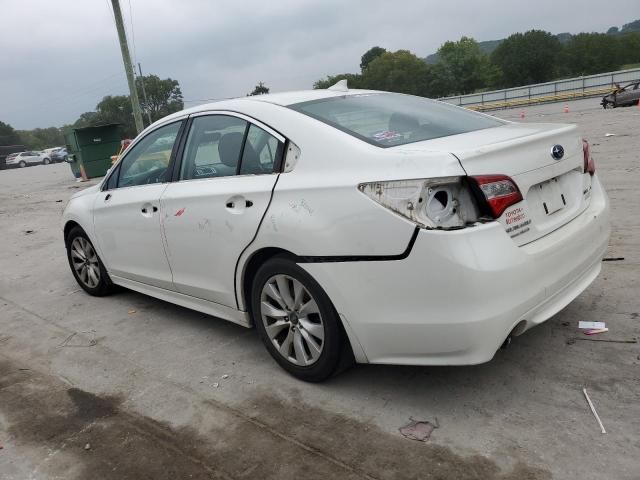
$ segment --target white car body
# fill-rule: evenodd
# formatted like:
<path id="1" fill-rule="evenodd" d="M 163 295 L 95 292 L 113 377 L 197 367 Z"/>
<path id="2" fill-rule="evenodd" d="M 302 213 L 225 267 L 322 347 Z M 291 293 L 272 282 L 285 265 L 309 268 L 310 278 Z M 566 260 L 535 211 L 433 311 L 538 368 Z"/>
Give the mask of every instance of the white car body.
<path id="1" fill-rule="evenodd" d="M 257 262 L 277 252 L 286 252 L 323 287 L 337 311 L 357 362 L 423 365 L 475 364 L 489 361 L 511 333 L 517 335 L 553 316 L 584 291 L 599 273 L 610 232 L 608 199 L 596 174 L 583 172 L 583 147 L 575 126 L 503 122 L 492 128 L 382 149 L 286 106 L 312 100 L 359 95 L 376 95 L 381 92 L 316 90 L 228 100 L 184 110 L 154 123 L 135 139 L 119 163 L 152 131 L 183 118 L 220 114 L 238 117 L 258 125 L 288 146 L 281 173 L 229 176 L 107 189 L 107 180 L 73 196 L 62 217 L 65 230 L 79 224 L 93 243 L 113 282 L 134 290 L 250 327 L 248 285 Z M 506 209 L 499 218 L 456 229 L 427 228 L 373 201 L 361 185 L 398 180 L 501 174 L 512 177 L 524 199 Z M 539 207 L 550 188 L 561 188 L 566 205 L 546 216 Z M 549 155 L 554 144 L 563 144 L 566 154 L 559 162 Z M 237 207 L 248 200 L 254 204 L 252 208 Z M 551 180 L 561 186 L 546 187 Z"/>
<path id="2" fill-rule="evenodd" d="M 53 153 L 65 147 L 52 147 L 50 148 L 45 149 L 40 152 L 46 155 L 46 156 L 50 158 Z"/>
<path id="3" fill-rule="evenodd" d="M 50 157 L 46 154 L 42 152 L 32 151 L 27 151 L 25 152 L 21 152 L 14 156 L 6 159 L 6 165 L 9 166 L 16 166 L 16 167 L 32 165 L 47 163 L 50 161 Z"/>

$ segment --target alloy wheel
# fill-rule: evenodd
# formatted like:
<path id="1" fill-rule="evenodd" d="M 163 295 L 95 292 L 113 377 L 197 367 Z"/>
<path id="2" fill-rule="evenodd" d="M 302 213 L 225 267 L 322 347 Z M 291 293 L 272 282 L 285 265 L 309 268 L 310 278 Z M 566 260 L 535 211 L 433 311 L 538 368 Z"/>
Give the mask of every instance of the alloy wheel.
<path id="1" fill-rule="evenodd" d="M 263 286 L 260 301 L 261 318 L 268 337 L 282 357 L 293 364 L 300 366 L 309 366 L 317 362 L 323 351 L 325 332 L 325 326 L 316 301 L 301 282 L 288 275 L 279 274 L 271 277 Z"/>
<path id="2" fill-rule="evenodd" d="M 91 243 L 85 237 L 77 237 L 71 242 L 70 253 L 73 267 L 78 277 L 83 284 L 92 289 L 97 287 L 100 282 L 101 273 L 97 255 Z"/>

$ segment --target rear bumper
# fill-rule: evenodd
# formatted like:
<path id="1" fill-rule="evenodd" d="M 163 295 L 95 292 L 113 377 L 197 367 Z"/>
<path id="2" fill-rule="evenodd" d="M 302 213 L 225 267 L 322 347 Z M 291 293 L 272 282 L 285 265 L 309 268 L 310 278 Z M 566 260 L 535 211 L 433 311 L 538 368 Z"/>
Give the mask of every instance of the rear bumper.
<path id="1" fill-rule="evenodd" d="M 595 176 L 591 202 L 588 209 L 563 227 L 527 245 L 518 248 L 497 222 L 457 231 L 433 231 L 421 230 L 409 257 L 403 260 L 385 261 L 301 264 L 325 289 L 345 322 L 354 350 L 363 352 L 357 358 L 360 362 L 426 365 L 478 364 L 488 361 L 511 332 L 518 334 L 548 319 L 572 301 L 597 277 L 610 235 L 608 198 Z"/>

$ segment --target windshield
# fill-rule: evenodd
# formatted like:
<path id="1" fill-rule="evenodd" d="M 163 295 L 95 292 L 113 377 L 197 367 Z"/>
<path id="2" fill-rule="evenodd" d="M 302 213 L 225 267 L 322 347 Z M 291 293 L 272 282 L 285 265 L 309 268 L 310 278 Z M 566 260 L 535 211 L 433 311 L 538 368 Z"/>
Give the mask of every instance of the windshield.
<path id="1" fill-rule="evenodd" d="M 341 96 L 293 104 L 289 108 L 312 117 L 369 143 L 382 147 L 389 147 L 495 127 L 503 125 L 502 121 L 444 103 L 410 95 L 387 93 L 375 93 Z"/>

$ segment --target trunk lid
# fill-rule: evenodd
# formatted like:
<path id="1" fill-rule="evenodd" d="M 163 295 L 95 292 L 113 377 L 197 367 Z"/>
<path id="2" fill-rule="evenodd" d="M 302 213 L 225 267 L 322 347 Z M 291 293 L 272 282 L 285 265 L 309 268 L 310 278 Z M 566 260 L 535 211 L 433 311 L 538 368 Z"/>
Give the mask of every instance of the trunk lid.
<path id="1" fill-rule="evenodd" d="M 588 206 L 591 187 L 591 176 L 584 173 L 584 160 L 582 142 L 575 125 L 507 123 L 503 126 L 402 146 L 408 151 L 411 147 L 429 150 L 445 150 L 455 155 L 468 175 L 504 174 L 511 177 L 522 193 L 523 201 L 506 209 L 498 220 L 517 245 L 523 245 L 539 238 L 563 226 L 578 215 Z M 561 158 L 553 158 L 552 148 L 557 145 L 562 146 L 564 153 Z"/>

